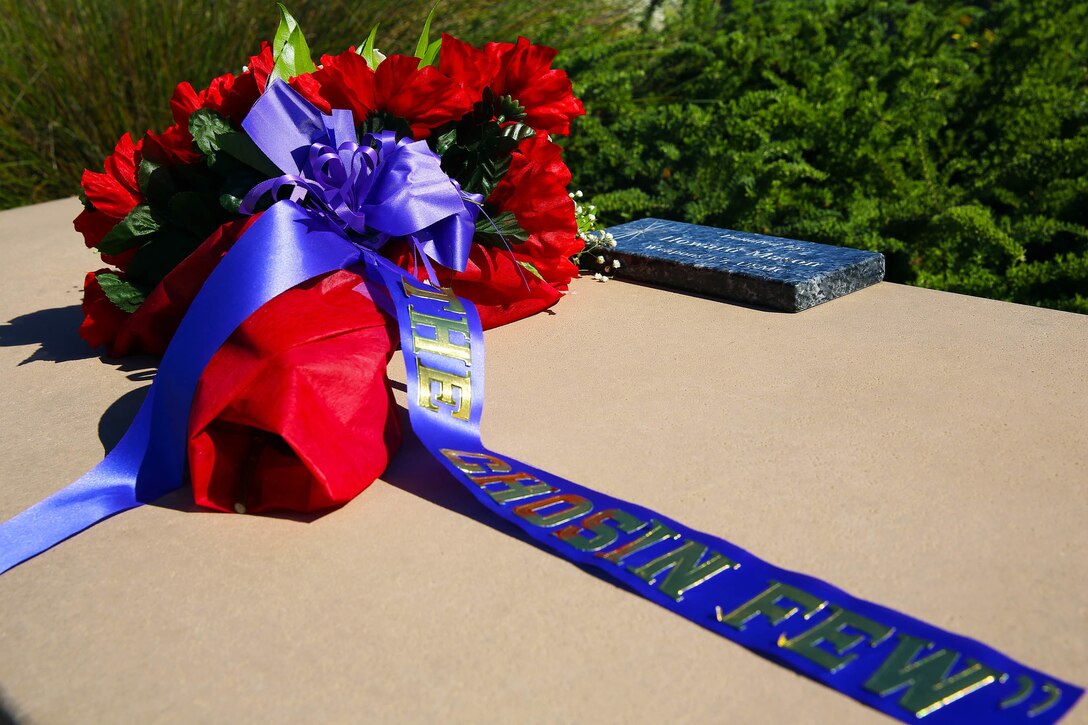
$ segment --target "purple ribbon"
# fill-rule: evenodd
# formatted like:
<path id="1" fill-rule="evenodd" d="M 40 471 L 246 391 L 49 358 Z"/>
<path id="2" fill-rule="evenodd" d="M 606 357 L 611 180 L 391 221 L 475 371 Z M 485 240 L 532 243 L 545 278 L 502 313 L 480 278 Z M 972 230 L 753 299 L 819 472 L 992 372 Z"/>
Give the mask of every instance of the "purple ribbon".
<path id="1" fill-rule="evenodd" d="M 442 170 L 440 159 L 423 141 L 397 140 L 392 132 L 364 135 L 361 144 L 357 138 L 350 111 L 336 109 L 326 116 L 284 82 L 273 82 L 241 124 L 256 144 L 285 175 L 258 184 L 245 197 L 240 211 L 252 215 L 261 199 L 271 194 L 272 200 L 291 199 L 340 228 L 356 242 L 376 250 L 391 238 L 405 238 L 419 253 L 456 272 L 465 270 L 483 197 L 466 193 Z"/>

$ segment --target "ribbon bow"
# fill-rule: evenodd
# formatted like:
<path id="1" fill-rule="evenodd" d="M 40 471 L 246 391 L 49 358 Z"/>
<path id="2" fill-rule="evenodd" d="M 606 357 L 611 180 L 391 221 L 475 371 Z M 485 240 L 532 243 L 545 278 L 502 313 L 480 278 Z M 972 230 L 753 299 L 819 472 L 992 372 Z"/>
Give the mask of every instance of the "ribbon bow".
<path id="1" fill-rule="evenodd" d="M 251 139 L 285 175 L 259 183 L 245 197 L 240 211 L 252 215 L 259 201 L 269 193 L 274 201 L 289 199 L 302 204 L 313 214 L 323 218 L 353 241 L 375 250 L 392 238 L 405 238 L 421 254 L 452 270 L 464 271 L 483 199 L 482 195 L 465 193 L 442 169 L 440 159 L 423 141 L 397 140 L 391 131 L 364 135 L 360 144 L 349 111 L 335 108 L 330 116 L 322 113 L 284 82 L 273 82 L 253 107 L 242 124 Z"/>

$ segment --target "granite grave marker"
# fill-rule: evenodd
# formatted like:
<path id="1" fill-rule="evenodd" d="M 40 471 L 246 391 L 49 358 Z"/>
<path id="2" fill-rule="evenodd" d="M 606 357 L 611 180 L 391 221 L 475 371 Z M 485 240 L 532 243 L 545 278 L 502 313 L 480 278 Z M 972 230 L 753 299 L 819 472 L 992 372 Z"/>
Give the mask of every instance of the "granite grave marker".
<path id="1" fill-rule="evenodd" d="M 882 281 L 886 261 L 881 253 L 656 219 L 648 218 L 609 228 L 617 243 L 614 254 L 622 262 L 616 276 L 779 310 L 797 312 Z"/>

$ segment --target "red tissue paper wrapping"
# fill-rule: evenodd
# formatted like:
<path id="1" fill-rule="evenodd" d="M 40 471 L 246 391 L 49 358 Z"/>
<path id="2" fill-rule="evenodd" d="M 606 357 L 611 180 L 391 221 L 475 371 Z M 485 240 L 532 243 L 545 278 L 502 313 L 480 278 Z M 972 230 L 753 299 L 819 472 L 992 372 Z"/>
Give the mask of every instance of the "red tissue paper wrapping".
<path id="1" fill-rule="evenodd" d="M 256 512 L 281 509 L 308 513 L 345 503 L 362 491 L 382 473 L 401 441 L 399 419 L 385 371 L 399 333 L 366 293 L 361 276 L 344 270 L 309 281 L 274 298 L 245 321 L 214 356 L 198 383 L 190 418 L 188 454 L 195 503 L 214 509 Z"/>

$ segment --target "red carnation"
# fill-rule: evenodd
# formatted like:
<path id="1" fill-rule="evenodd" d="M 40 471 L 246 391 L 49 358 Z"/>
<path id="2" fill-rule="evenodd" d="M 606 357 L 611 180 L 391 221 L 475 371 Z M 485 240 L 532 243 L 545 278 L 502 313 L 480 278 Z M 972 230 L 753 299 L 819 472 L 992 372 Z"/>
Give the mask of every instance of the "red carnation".
<path id="1" fill-rule="evenodd" d="M 137 177 L 141 144 L 135 143 L 129 135 L 125 134 L 118 140 L 113 153 L 104 161 L 104 173 L 84 170 L 81 181 L 85 195 L 98 211 L 117 220 L 123 219 L 141 200 Z M 87 246 L 95 246 L 96 242 Z"/>
<path id="2" fill-rule="evenodd" d="M 126 134 L 119 139 L 114 151 L 104 162 L 104 173 L 85 170 L 81 181 L 85 196 L 92 205 L 93 209 L 85 209 L 73 222 L 75 229 L 82 234 L 88 247 L 96 247 L 107 233 L 137 205 L 144 202 L 138 184 L 138 170 L 142 154 L 142 140 L 135 142 Z M 103 261 L 124 270 L 135 252 L 130 251 L 117 255 L 103 255 Z"/>
<path id="3" fill-rule="evenodd" d="M 351 110 L 356 124 L 362 123 L 375 108 L 375 75 L 366 62 L 352 47 L 337 56 L 321 56 L 321 67 L 311 74 L 299 76 L 291 80 L 291 85 L 307 100 L 328 115 L 333 108 Z"/>
<path id="4" fill-rule="evenodd" d="M 391 55 L 381 62 L 375 73 L 375 108 L 406 120 L 411 125 L 413 137 L 418 140 L 428 137 L 432 129 L 451 121 L 458 120 L 472 109 L 473 102 L 459 85 L 433 67 L 418 68 L 419 59 L 413 56 Z"/>
<path id="5" fill-rule="evenodd" d="M 86 275 L 82 305 L 84 317 L 79 329 L 79 336 L 93 348 L 110 345 L 130 315 L 113 304 L 105 295 L 95 275 L 114 272 L 107 269 L 102 269 L 95 272 L 90 272 Z"/>
<path id="6" fill-rule="evenodd" d="M 201 107 L 202 98 L 188 82 L 181 82 L 176 87 L 170 102 L 170 106 L 175 123 L 160 133 L 147 132 L 143 138 L 147 157 L 154 162 L 173 166 L 194 163 L 202 159 L 202 154 L 193 147 L 193 141 L 188 129 L 188 123 L 190 114 Z"/>
<path id="7" fill-rule="evenodd" d="M 118 223 L 119 219 L 100 211 L 96 209 L 85 209 L 73 220 L 73 225 L 76 231 L 83 235 L 85 243 L 88 248 L 96 247 L 107 233 Z"/>
<path id="8" fill-rule="evenodd" d="M 551 68 L 551 63 L 557 54 L 556 50 L 546 46 L 535 46 L 523 37 L 519 37 L 516 44 L 502 43 L 489 43 L 484 46 L 484 52 L 495 61 L 497 69 L 489 85 L 497 96 L 511 96 L 526 109 L 525 123 L 537 130 L 566 135 L 570 133 L 570 120 L 584 114 L 582 102 L 573 96 L 571 82 L 565 71 Z"/>
<path id="9" fill-rule="evenodd" d="M 512 155 L 509 170 L 487 200 L 500 210 L 513 212 L 520 226 L 530 234 L 528 241 L 513 247 L 517 256 L 532 263 L 548 283 L 562 290 L 577 273 L 577 268 L 568 258 L 582 249 L 574 213 L 574 203 L 566 191 L 572 175 L 561 159 L 562 149 L 548 139 L 546 134 L 538 134 L 522 141 Z"/>
<path id="10" fill-rule="evenodd" d="M 484 89 L 490 85 L 498 70 L 498 60 L 496 56 L 447 34 L 443 34 L 439 62 L 439 71 L 460 85 L 473 103 L 481 99 Z"/>
<path id="11" fill-rule="evenodd" d="M 305 98 L 326 114 L 335 109 L 351 109 L 356 124 L 361 123 L 374 111 L 385 112 L 410 124 L 413 136 L 416 140 L 428 137 L 432 129 L 460 118 L 471 109 L 473 102 L 459 84 L 432 67 L 418 68 L 419 59 L 411 56 L 393 55 L 383 60 L 374 72 L 352 48 L 336 56 L 321 56 L 321 67 L 311 74 L 293 78 L 291 84 Z"/>

